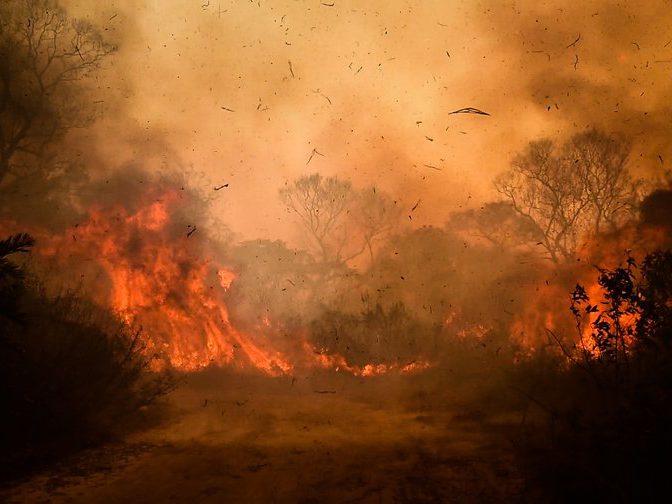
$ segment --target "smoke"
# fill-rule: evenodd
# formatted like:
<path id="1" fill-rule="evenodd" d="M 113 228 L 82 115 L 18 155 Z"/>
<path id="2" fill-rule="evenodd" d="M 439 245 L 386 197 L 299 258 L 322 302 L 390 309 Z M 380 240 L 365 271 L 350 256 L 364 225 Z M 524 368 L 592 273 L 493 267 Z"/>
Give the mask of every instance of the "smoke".
<path id="1" fill-rule="evenodd" d="M 670 215 L 672 215 L 672 190 L 668 189 L 658 189 L 645 198 L 641 205 L 641 221 L 645 226 L 662 227 L 670 227 Z"/>
<path id="2" fill-rule="evenodd" d="M 668 139 L 669 96 L 672 89 L 666 76 L 670 69 L 672 50 L 669 33 L 669 1 L 651 2 L 644 5 L 596 1 L 570 5 L 560 2 L 528 5 L 524 8 L 509 4 L 489 3 L 481 19 L 482 27 L 500 44 L 509 64 L 509 69 L 501 81 L 530 106 L 544 114 L 545 136 L 567 135 L 579 130 L 596 127 L 612 133 L 622 134 L 635 144 L 632 152 L 631 167 L 637 174 L 652 175 L 669 168 L 670 150 Z"/>
<path id="3" fill-rule="evenodd" d="M 672 50 L 667 31 L 669 19 L 664 1 L 641 5 L 614 5 L 600 1 L 568 6 L 561 2 L 524 5 L 495 3 L 467 4 L 389 2 L 385 6 L 363 7 L 353 2 L 337 2 L 332 6 L 286 2 L 127 2 L 100 3 L 69 0 L 65 3 L 73 14 L 92 20 L 119 49 L 95 84 L 107 110 L 93 131 L 87 131 L 86 151 L 94 145 L 108 165 L 132 156 L 142 164 L 157 136 L 172 152 L 168 163 L 200 173 L 201 189 L 228 182 L 232 190 L 214 201 L 213 212 L 224 217 L 243 238 L 294 239 L 293 224 L 277 197 L 277 189 L 300 175 L 317 171 L 352 179 L 357 186 L 373 184 L 401 199 L 424 200 L 414 225 L 441 224 L 450 211 L 470 207 L 495 197 L 491 180 L 529 140 L 540 136 L 563 137 L 592 126 L 623 135 L 634 142 L 631 164 L 635 173 L 650 175 L 666 169 L 672 155 L 666 142 L 670 87 L 667 77 Z M 471 105 L 490 112 L 491 116 L 448 115 L 452 110 Z M 324 154 L 306 164 L 314 147 Z"/>
<path id="4" fill-rule="evenodd" d="M 597 127 L 632 140 L 631 167 L 639 175 L 652 175 L 666 168 L 672 153 L 665 139 L 669 104 L 667 24 L 670 16 L 658 5 L 616 7 L 600 1 L 571 7 L 561 4 L 449 4 L 445 2 L 391 2 L 376 8 L 343 1 L 330 5 L 289 2 L 99 2 L 64 0 L 72 16 L 90 20 L 116 49 L 90 83 L 91 99 L 103 107 L 92 126 L 69 132 L 60 153 L 75 160 L 81 183 L 70 185 L 61 202 L 72 210 L 54 217 L 39 204 L 27 209 L 27 220 L 52 218 L 61 232 L 87 219 L 91 207 L 121 208 L 132 216 L 167 190 L 189 193 L 189 204 L 177 206 L 167 238 L 179 239 L 195 226 L 206 243 L 216 234 L 227 242 L 248 240 L 242 245 L 212 252 L 221 262 L 233 261 L 242 276 L 228 294 L 233 317 L 250 330 L 263 326 L 265 309 L 290 324 L 303 311 L 317 317 L 324 308 L 345 308 L 348 316 L 375 312 L 377 301 L 388 311 L 401 300 L 420 318 L 438 326 L 460 313 L 461 325 L 450 330 L 458 333 L 485 316 L 497 326 L 506 325 L 508 313 L 523 302 L 515 290 L 539 279 L 523 270 L 539 266 L 534 254 L 499 254 L 456 229 L 439 229 L 451 213 L 480 207 L 497 197 L 491 181 L 530 140 L 542 136 L 564 139 L 577 131 Z M 316 297 L 308 288 L 291 297 L 294 284 L 326 276 L 308 259 L 295 260 L 295 249 L 306 242 L 291 213 L 280 203 L 277 191 L 301 175 L 316 172 L 351 180 L 355 187 L 374 186 L 415 211 L 407 224 L 418 231 L 413 237 L 396 237 L 385 251 L 388 256 L 368 278 L 329 279 Z M 491 115 L 449 114 L 462 107 L 477 107 Z M 454 263 L 443 263 L 438 250 L 455 257 Z M 396 257 L 405 244 L 411 252 Z M 283 267 L 268 266 L 283 259 Z"/>

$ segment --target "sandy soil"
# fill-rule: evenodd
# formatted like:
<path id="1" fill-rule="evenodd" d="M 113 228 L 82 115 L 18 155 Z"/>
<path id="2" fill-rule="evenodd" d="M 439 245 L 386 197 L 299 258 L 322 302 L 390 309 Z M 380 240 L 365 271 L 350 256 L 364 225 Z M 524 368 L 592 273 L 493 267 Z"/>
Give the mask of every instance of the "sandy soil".
<path id="1" fill-rule="evenodd" d="M 303 379 L 273 379 L 213 375 L 193 377 L 170 396 L 169 415 L 160 426 L 132 435 L 123 441 L 84 453 L 0 493 L 2 502 L 104 503 L 207 502 L 375 503 L 390 502 L 512 502 L 522 489 L 506 437 L 507 419 L 486 418 L 481 412 L 453 408 L 430 401 L 422 387 L 398 377 L 366 380 L 343 377 L 307 377 Z"/>

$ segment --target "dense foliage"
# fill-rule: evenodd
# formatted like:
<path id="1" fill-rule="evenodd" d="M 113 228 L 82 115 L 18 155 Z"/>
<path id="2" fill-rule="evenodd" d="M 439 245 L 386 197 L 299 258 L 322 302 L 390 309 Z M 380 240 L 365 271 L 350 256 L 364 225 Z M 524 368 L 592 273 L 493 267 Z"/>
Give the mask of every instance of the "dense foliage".
<path id="1" fill-rule="evenodd" d="M 147 407 L 172 388 L 173 382 L 168 375 L 148 372 L 148 357 L 144 351 L 142 331 L 133 330 L 112 313 L 94 305 L 73 291 L 50 296 L 41 283 L 9 260 L 9 255 L 28 251 L 33 244 L 32 238 L 25 234 L 12 236 L 0 242 L 0 401 L 4 407 L 0 419 L 0 434 L 2 450 L 3 477 L 15 475 L 82 447 L 94 445 L 123 432 L 146 413 Z"/>

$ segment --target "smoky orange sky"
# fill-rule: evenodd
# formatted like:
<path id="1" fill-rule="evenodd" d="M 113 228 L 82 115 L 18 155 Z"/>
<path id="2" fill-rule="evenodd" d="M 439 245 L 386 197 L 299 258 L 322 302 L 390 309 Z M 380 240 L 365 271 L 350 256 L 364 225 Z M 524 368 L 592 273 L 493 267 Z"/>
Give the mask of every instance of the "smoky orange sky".
<path id="1" fill-rule="evenodd" d="M 63 2 L 73 15 L 92 20 L 119 49 L 97 80 L 96 98 L 109 104 L 97 126 L 86 134 L 108 169 L 132 160 L 141 166 L 149 156 L 193 170 L 193 182 L 211 193 L 214 185 L 229 183 L 227 190 L 214 193 L 213 212 L 243 238 L 289 238 L 293 220 L 278 199 L 278 188 L 300 175 L 316 172 L 350 178 L 356 186 L 375 184 L 411 206 L 420 198 L 413 225 L 442 224 L 451 210 L 469 207 L 497 197 L 491 180 L 528 141 L 545 135 L 560 139 L 593 126 L 627 136 L 634 144 L 630 163 L 636 173 L 660 174 L 672 164 L 670 142 L 672 54 L 672 5 L 671 1 L 637 2 L 346 1 L 186 0 L 68 0 Z M 448 112 L 465 107 L 475 107 L 491 113 L 491 117 Z M 314 148 L 324 155 L 307 162 Z M 161 137 L 160 147 L 150 147 Z"/>

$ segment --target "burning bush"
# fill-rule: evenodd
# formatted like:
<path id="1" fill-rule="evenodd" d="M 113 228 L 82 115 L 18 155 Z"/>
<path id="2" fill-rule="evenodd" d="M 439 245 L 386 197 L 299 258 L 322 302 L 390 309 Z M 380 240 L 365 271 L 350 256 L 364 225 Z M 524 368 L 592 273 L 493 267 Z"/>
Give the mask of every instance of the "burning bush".
<path id="1" fill-rule="evenodd" d="M 651 501 L 668 483 L 665 463 L 672 445 L 669 425 L 672 420 L 672 251 L 650 252 L 639 264 L 630 256 L 625 266 L 599 270 L 598 284 L 601 288 L 601 299 L 595 299 L 579 284 L 573 292 L 571 309 L 576 318 L 580 341 L 574 349 L 562 347 L 567 359 L 552 359 L 542 356 L 524 366 L 517 376 L 524 383 L 535 384 L 529 396 L 546 417 L 547 423 L 529 416 L 524 440 L 519 446 L 519 452 L 537 490 L 559 497 L 574 500 L 591 497 L 612 502 Z"/>
<path id="2" fill-rule="evenodd" d="M 172 388 L 173 382 L 168 375 L 149 372 L 141 330 L 133 330 L 110 311 L 100 308 L 73 291 L 49 296 L 43 284 L 7 260 L 7 255 L 26 251 L 34 243 L 28 235 L 18 235 L 0 242 L 0 343 L 2 347 L 0 370 L 0 395 L 3 406 L 2 425 L 3 465 L 15 474 L 76 449 L 101 442 L 127 429 L 147 407 Z"/>

